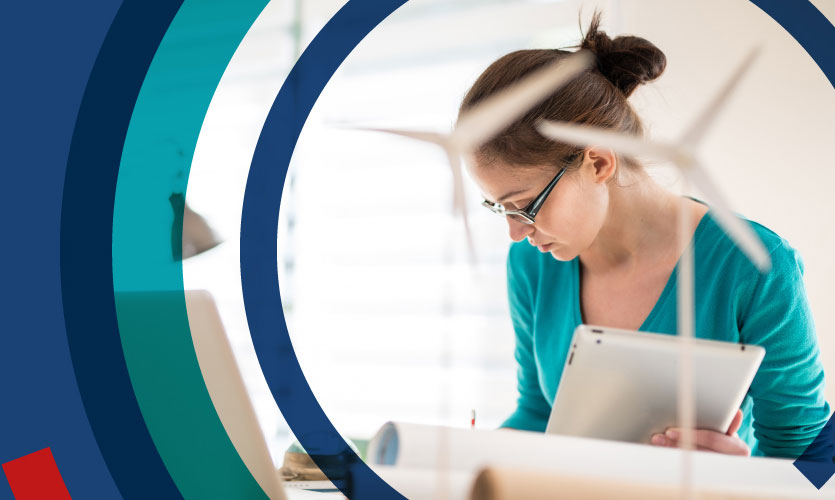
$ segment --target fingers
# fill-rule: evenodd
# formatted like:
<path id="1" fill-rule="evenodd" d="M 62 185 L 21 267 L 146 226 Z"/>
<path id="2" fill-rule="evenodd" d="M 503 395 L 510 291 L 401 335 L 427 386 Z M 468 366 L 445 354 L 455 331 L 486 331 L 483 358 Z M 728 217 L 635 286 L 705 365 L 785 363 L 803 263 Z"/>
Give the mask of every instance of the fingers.
<path id="1" fill-rule="evenodd" d="M 694 444 L 697 450 L 712 451 L 725 454 L 744 456 L 750 456 L 750 450 L 745 442 L 735 435 L 727 435 L 715 431 L 705 430 L 695 430 L 693 434 Z M 651 438 L 651 444 L 659 446 L 672 447 L 680 447 L 681 433 L 679 429 L 672 428 L 667 430 L 665 434 L 654 434 Z"/>
<path id="2" fill-rule="evenodd" d="M 731 436 L 735 434 L 741 426 L 742 420 L 742 412 L 740 408 L 736 413 L 730 425 L 726 435 Z"/>
<path id="3" fill-rule="evenodd" d="M 657 446 L 674 446 L 673 441 L 669 439 L 663 434 L 658 433 L 652 435 L 651 438 L 650 443 Z"/>
<path id="4" fill-rule="evenodd" d="M 744 456 L 750 456 L 750 450 L 745 442 L 740 439 L 736 434 L 741 426 L 743 414 L 741 410 L 737 410 L 725 434 L 708 430 L 695 430 L 693 437 L 695 450 L 712 451 L 720 453 Z M 668 428 L 664 434 L 654 434 L 651 438 L 651 444 L 659 446 L 674 447 L 680 447 L 681 430 L 677 428 Z"/>
<path id="5" fill-rule="evenodd" d="M 728 435 L 713 431 L 707 430 L 696 430 L 694 433 L 694 444 L 698 447 L 702 447 L 720 453 L 735 455 L 748 456 L 750 451 L 745 443 L 737 435 Z"/>
<path id="6" fill-rule="evenodd" d="M 651 444 L 657 446 L 665 447 L 678 448 L 681 443 L 677 440 L 673 440 L 668 438 L 663 434 L 654 434 L 651 439 Z M 699 445 L 696 445 L 695 449 L 699 451 L 707 451 L 714 452 L 716 451 Z"/>

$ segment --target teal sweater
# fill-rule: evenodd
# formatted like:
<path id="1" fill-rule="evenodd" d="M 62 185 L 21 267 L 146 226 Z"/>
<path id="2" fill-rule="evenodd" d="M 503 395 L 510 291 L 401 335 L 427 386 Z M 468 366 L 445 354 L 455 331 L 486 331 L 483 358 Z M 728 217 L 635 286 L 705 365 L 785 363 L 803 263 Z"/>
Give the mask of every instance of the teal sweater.
<path id="1" fill-rule="evenodd" d="M 831 409 L 824 398 L 824 373 L 815 331 L 802 279 L 803 264 L 799 254 L 775 233 L 757 223 L 750 223 L 770 251 L 773 269 L 762 275 L 717 224 L 708 211 L 697 227 L 691 245 L 695 245 L 696 337 L 761 345 L 767 352 L 742 405 L 743 421 L 738 435 L 751 447 L 752 454 L 795 458 L 803 452 L 827 421 Z M 518 407 L 504 423 L 503 427 L 540 431 L 545 429 L 575 326 L 581 323 L 579 292 L 579 259 L 563 263 L 523 241 L 511 245 L 507 265 L 510 312 L 516 336 L 515 358 L 518 364 Z M 655 306 L 639 330 L 670 334 L 676 334 L 676 274 L 674 270 Z"/>

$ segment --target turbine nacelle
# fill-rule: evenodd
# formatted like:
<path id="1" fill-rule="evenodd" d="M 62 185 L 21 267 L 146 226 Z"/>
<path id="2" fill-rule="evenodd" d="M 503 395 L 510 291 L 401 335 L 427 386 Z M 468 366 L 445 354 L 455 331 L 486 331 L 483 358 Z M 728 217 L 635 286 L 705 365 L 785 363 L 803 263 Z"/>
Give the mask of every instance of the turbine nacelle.
<path id="1" fill-rule="evenodd" d="M 475 260 L 475 250 L 468 222 L 460 157 L 469 155 L 525 114 L 531 109 L 595 63 L 595 57 L 587 51 L 579 51 L 549 64 L 480 102 L 460 116 L 454 129 L 448 133 L 390 128 L 352 127 L 356 129 L 388 133 L 434 144 L 440 147 L 446 152 L 453 176 L 453 199 L 454 211 L 461 214 L 471 257 Z"/>
<path id="2" fill-rule="evenodd" d="M 752 262 L 764 273 L 771 267 L 770 254 L 752 228 L 733 214 L 726 200 L 698 159 L 695 150 L 734 90 L 759 53 L 758 48 L 751 51 L 713 98 L 677 144 L 651 141 L 610 130 L 569 123 L 545 121 L 540 122 L 537 127 L 540 133 L 553 140 L 583 147 L 599 146 L 629 157 L 648 156 L 672 162 L 681 172 L 687 181 L 698 188 L 710 202 L 717 221 Z"/>

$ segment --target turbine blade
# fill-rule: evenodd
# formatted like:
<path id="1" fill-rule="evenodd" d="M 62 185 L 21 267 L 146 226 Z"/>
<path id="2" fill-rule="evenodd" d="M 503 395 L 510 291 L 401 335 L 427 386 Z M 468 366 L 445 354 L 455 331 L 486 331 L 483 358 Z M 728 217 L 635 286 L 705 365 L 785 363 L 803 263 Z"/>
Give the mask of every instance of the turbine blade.
<path id="1" fill-rule="evenodd" d="M 579 51 L 537 71 L 488 98 L 461 117 L 451 136 L 452 143 L 464 154 L 476 149 L 521 117 L 534 107 L 593 64 L 595 57 L 587 51 Z"/>
<path id="2" fill-rule="evenodd" d="M 433 132 L 421 131 L 405 129 L 366 127 L 351 127 L 355 130 L 379 132 L 396 135 L 439 145 L 445 149 L 447 149 L 449 144 L 449 135 Z"/>
<path id="3" fill-rule="evenodd" d="M 564 122 L 542 121 L 537 127 L 538 131 L 544 136 L 557 141 L 575 145 L 581 147 L 598 146 L 612 150 L 616 153 L 628 156 L 652 156 L 657 158 L 675 161 L 680 155 L 676 149 L 668 145 L 650 141 L 605 129 Z"/>
<path id="4" fill-rule="evenodd" d="M 460 156 L 457 152 L 446 149 L 450 167 L 451 167 L 453 180 L 453 214 L 460 214 L 463 223 L 468 252 L 471 263 L 477 262 L 475 247 L 472 233 L 470 227 L 468 217 L 461 162 Z"/>
<path id="5" fill-rule="evenodd" d="M 690 167 L 681 169 L 683 173 L 688 180 L 701 191 L 710 203 L 714 216 L 720 225 L 761 272 L 767 272 L 771 266 L 771 261 L 769 253 L 760 239 L 747 222 L 734 215 L 718 188 L 700 165 L 694 162 Z"/>
<path id="6" fill-rule="evenodd" d="M 686 131 L 682 138 L 681 143 L 690 149 L 694 149 L 703 138 L 707 130 L 712 124 L 742 79 L 761 52 L 759 45 L 750 51 L 725 83 L 709 102 L 701 113 Z"/>

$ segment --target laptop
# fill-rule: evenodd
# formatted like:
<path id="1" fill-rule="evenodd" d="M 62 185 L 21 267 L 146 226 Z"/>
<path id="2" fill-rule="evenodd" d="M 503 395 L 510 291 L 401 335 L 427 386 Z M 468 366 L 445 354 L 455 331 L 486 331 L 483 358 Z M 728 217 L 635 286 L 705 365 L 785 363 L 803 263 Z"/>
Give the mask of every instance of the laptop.
<path id="1" fill-rule="evenodd" d="M 271 500 L 287 500 L 284 489 L 271 455 L 228 339 L 213 298 L 207 291 L 184 291 L 190 329 L 199 365 L 212 401 L 225 430 L 244 463 L 259 485 Z"/>

